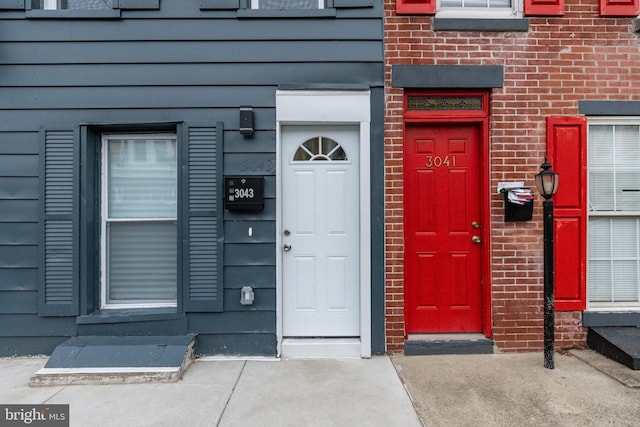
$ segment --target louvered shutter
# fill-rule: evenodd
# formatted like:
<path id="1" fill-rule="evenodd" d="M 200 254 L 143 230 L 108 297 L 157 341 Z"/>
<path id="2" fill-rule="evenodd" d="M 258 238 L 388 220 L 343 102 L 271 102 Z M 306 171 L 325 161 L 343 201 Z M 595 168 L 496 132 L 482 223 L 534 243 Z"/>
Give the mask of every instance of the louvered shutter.
<path id="1" fill-rule="evenodd" d="M 600 0 L 600 16 L 638 16 L 640 13 L 640 0 Z"/>
<path id="2" fill-rule="evenodd" d="M 436 13 L 436 0 L 396 0 L 396 14 L 401 15 L 432 15 Z"/>
<path id="3" fill-rule="evenodd" d="M 555 241 L 554 257 L 555 279 L 555 309 L 565 311 L 584 310 L 586 306 L 586 254 L 587 188 L 586 174 L 587 162 L 586 117 L 548 117 L 547 122 L 547 156 L 552 165 L 552 169 L 559 173 L 559 185 L 557 194 L 553 198 L 555 205 L 554 237 Z"/>
<path id="4" fill-rule="evenodd" d="M 524 0 L 524 16 L 530 16 L 534 15 L 539 16 L 557 16 L 564 15 L 564 11 L 565 7 L 564 0 Z"/>
<path id="5" fill-rule="evenodd" d="M 79 225 L 78 194 L 79 171 L 78 130 L 45 130 L 41 131 L 43 143 L 41 149 L 41 229 L 42 234 L 40 272 L 39 313 L 45 316 L 70 316 L 78 314 L 79 302 L 78 229 Z"/>
<path id="6" fill-rule="evenodd" d="M 186 142 L 184 149 L 183 190 L 184 215 L 183 232 L 183 287 L 185 294 L 185 312 L 218 312 L 223 310 L 222 263 L 222 204 L 219 190 L 222 180 L 222 124 L 215 126 L 184 125 L 183 132 Z"/>

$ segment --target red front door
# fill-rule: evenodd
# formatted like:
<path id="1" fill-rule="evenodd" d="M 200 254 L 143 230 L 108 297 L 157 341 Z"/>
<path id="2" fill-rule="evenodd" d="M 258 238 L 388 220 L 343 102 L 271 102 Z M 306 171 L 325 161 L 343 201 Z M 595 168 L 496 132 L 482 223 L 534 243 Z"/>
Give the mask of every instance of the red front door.
<path id="1" fill-rule="evenodd" d="M 479 125 L 450 125 L 406 126 L 404 160 L 405 188 L 405 304 L 407 333 L 478 332 L 482 331 L 481 310 L 481 236 L 479 155 L 480 131 Z"/>

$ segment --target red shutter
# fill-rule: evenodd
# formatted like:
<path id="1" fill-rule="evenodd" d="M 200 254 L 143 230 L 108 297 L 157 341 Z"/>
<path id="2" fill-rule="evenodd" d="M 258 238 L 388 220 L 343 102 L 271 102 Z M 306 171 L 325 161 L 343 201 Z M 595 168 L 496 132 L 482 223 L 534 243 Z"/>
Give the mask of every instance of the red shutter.
<path id="1" fill-rule="evenodd" d="M 396 0 L 396 14 L 401 15 L 421 15 L 436 14 L 436 0 Z"/>
<path id="2" fill-rule="evenodd" d="M 639 0 L 600 0 L 600 16 L 638 16 L 640 13 Z"/>
<path id="3" fill-rule="evenodd" d="M 558 191 L 554 197 L 555 207 L 554 239 L 555 243 L 554 259 L 555 269 L 555 309 L 565 311 L 582 310 L 586 309 L 586 249 L 587 193 L 586 170 L 587 166 L 586 117 L 547 117 L 547 156 L 552 165 L 552 169 L 559 173 L 559 184 Z"/>
<path id="4" fill-rule="evenodd" d="M 524 0 L 524 15 L 527 16 L 537 15 L 540 16 L 558 16 L 564 14 L 564 0 Z"/>

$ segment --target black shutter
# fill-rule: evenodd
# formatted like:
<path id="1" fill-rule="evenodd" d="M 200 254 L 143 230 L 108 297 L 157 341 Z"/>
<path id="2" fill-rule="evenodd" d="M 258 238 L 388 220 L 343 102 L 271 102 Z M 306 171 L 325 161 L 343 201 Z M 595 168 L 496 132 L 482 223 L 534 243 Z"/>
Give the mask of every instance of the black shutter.
<path id="1" fill-rule="evenodd" d="M 79 307 L 78 230 L 79 223 L 78 202 L 78 183 L 80 166 L 78 160 L 78 129 L 75 130 L 45 130 L 41 132 L 43 142 L 41 149 L 41 239 L 39 310 L 40 314 L 46 316 L 77 316 Z"/>
<path id="2" fill-rule="evenodd" d="M 184 125 L 183 136 L 186 140 L 183 163 L 183 201 L 184 205 L 183 230 L 183 288 L 185 292 L 185 312 L 220 312 L 223 308 L 222 271 L 223 267 L 222 232 L 222 205 L 219 189 L 222 179 L 222 124 L 215 126 Z"/>

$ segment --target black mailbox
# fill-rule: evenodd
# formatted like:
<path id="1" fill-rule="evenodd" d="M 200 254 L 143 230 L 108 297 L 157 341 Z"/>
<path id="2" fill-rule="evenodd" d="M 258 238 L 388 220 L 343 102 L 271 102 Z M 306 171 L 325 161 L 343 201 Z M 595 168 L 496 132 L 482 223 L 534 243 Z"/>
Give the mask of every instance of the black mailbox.
<path id="1" fill-rule="evenodd" d="M 224 205 L 226 209 L 233 210 L 263 210 L 264 206 L 263 187 L 264 189 L 264 177 L 247 177 L 234 176 L 230 177 L 225 177 L 225 197 Z"/>
<path id="2" fill-rule="evenodd" d="M 527 188 L 513 188 L 504 191 L 504 201 L 505 213 L 504 218 L 505 222 L 509 222 L 528 221 L 532 220 L 533 206 L 533 193 Z"/>

